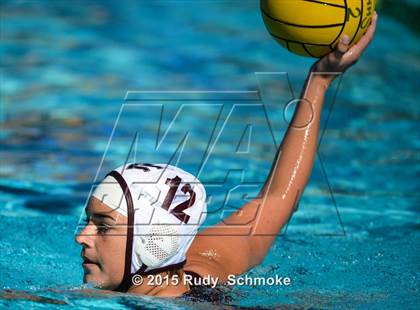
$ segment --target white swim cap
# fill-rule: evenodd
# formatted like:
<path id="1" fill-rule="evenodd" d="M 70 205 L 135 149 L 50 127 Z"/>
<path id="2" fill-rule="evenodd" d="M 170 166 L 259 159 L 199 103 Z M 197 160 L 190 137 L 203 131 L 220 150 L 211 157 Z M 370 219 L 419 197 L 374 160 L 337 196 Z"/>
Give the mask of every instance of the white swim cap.
<path id="1" fill-rule="evenodd" d="M 132 285 L 131 280 L 134 274 L 146 275 L 182 267 L 186 261 L 186 253 L 198 231 L 199 226 L 204 222 L 207 210 L 206 201 L 206 195 L 204 187 L 195 176 L 177 167 L 165 164 L 149 164 L 129 163 L 111 171 L 96 188 L 92 195 L 114 210 L 128 218 L 125 269 L 124 278 L 118 290 L 125 291 Z"/>

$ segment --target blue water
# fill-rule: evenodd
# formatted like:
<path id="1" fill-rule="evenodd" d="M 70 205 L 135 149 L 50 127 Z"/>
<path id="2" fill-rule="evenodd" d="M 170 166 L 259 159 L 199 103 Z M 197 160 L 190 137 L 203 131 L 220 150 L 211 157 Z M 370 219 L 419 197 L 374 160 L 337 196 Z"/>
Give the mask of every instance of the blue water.
<path id="1" fill-rule="evenodd" d="M 163 300 L 149 297 L 85 295 L 77 292 L 82 280 L 80 249 L 74 242 L 74 232 L 93 181 L 128 158 L 142 161 L 165 162 L 174 154 L 186 128 L 192 128 L 182 156 L 173 158 L 181 167 L 195 173 L 212 139 L 211 132 L 222 132 L 200 177 L 212 198 L 206 225 L 213 224 L 243 202 L 240 190 L 233 193 L 229 209 L 220 209 L 227 190 L 241 184 L 240 169 L 254 194 L 267 176 L 278 144 L 287 126 L 282 111 L 291 96 L 287 76 L 296 95 L 313 60 L 292 55 L 276 44 L 266 32 L 259 13 L 257 1 L 166 1 L 53 1 L 2 1 L 0 8 L 1 115 L 0 246 L 0 289 L 18 290 L 49 298 L 37 302 L 0 300 L 0 304 L 16 307 L 61 307 L 60 303 L 76 307 L 131 308 L 138 306 L 154 308 L 195 308 L 197 304 L 182 300 Z M 291 277 L 292 285 L 285 287 L 234 287 L 229 305 L 329 309 L 415 309 L 420 302 L 419 285 L 420 240 L 419 227 L 419 118 L 418 96 L 420 65 L 420 39 L 417 31 L 405 19 L 383 8 L 376 37 L 361 61 L 329 90 L 323 120 L 325 130 L 310 182 L 290 223 L 278 238 L 263 263 L 247 274 L 254 276 L 278 275 Z M 236 90 L 250 93 L 194 93 L 192 101 L 176 101 L 173 94 L 153 94 L 158 100 L 150 101 L 152 94 L 132 93 L 125 102 L 127 90 Z M 188 103 L 178 121 L 169 131 L 163 147 L 156 150 L 160 117 L 163 106 L 161 130 L 165 132 L 182 103 Z M 250 146 L 240 144 L 245 152 L 236 152 L 234 147 L 248 123 L 253 125 Z M 222 125 L 232 107 L 239 103 L 224 129 Z M 128 153 L 137 131 L 136 153 Z M 406 1 L 415 12 L 420 8 L 416 1 Z M 289 74 L 258 74 L 254 72 L 285 72 Z M 263 100 L 252 95 L 259 90 Z M 239 101 L 229 101 L 232 97 L 239 96 Z"/>

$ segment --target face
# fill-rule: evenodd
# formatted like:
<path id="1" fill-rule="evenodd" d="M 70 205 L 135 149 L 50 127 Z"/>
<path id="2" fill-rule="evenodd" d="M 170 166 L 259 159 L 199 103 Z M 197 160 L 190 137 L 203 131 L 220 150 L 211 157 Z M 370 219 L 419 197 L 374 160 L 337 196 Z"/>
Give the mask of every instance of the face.
<path id="1" fill-rule="evenodd" d="M 95 197 L 91 197 L 86 208 L 86 225 L 82 231 L 76 236 L 76 242 L 82 246 L 82 253 L 84 274 L 83 283 L 94 283 L 95 285 L 104 289 L 115 289 L 123 279 L 125 256 L 127 226 L 127 218 L 116 211 L 114 211 Z"/>

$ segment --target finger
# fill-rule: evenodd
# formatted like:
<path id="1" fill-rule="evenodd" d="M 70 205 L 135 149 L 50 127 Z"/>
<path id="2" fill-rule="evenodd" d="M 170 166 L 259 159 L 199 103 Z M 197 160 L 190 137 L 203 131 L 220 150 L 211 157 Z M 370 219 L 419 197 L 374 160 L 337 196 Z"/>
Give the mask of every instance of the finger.
<path id="1" fill-rule="evenodd" d="M 348 51 L 349 47 L 350 39 L 348 35 L 343 35 L 340 39 L 336 47 L 333 52 L 329 53 L 326 58 L 327 63 L 328 61 L 329 66 L 337 66 L 341 61 L 341 60 L 346 52 Z"/>
<path id="2" fill-rule="evenodd" d="M 335 56 L 339 59 L 343 56 L 344 52 L 345 54 L 349 48 L 349 45 L 350 39 L 348 35 L 343 35 L 345 36 L 341 37 L 339 42 L 335 50 Z"/>
<path id="3" fill-rule="evenodd" d="M 372 40 L 374 36 L 374 34 L 376 30 L 378 16 L 375 10 L 372 20 L 371 24 L 366 33 L 360 40 L 357 45 L 359 45 L 363 48 L 366 48 Z"/>
<path id="4" fill-rule="evenodd" d="M 358 43 L 353 46 L 350 50 L 351 50 L 351 54 L 355 54 L 358 58 L 368 46 L 372 40 L 374 36 L 376 29 L 378 16 L 375 10 L 372 20 L 371 24 L 368 29 L 368 30 L 364 36 L 360 39 Z"/>

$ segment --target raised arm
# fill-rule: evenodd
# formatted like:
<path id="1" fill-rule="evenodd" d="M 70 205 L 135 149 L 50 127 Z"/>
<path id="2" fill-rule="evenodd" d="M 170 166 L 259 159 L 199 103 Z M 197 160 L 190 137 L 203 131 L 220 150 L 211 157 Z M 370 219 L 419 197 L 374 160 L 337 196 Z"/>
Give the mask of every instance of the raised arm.
<path id="1" fill-rule="evenodd" d="M 211 267 L 211 274 L 223 279 L 230 274 L 240 274 L 259 263 L 264 259 L 276 236 L 292 214 L 296 204 L 303 192 L 310 175 L 316 154 L 321 113 L 324 102 L 324 96 L 329 86 L 338 73 L 342 73 L 356 62 L 372 40 L 376 27 L 377 16 L 376 12 L 371 26 L 363 38 L 349 50 L 348 41 L 348 36 L 342 37 L 336 50 L 318 61 L 312 66 L 307 79 L 292 120 L 281 144 L 269 176 L 258 198 L 254 199 L 242 207 L 239 212 L 233 214 L 217 225 L 207 229 L 198 235 L 191 248 L 190 261 L 196 271 L 200 272 L 200 261 Z M 251 228 L 250 233 L 242 226 L 246 223 Z M 199 256 L 205 252 L 210 258 L 206 261 L 206 255 Z"/>

